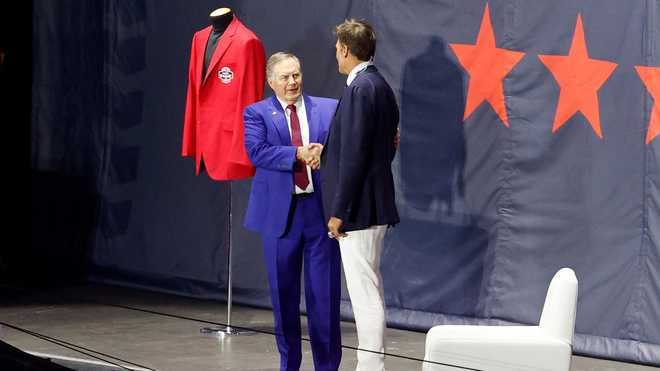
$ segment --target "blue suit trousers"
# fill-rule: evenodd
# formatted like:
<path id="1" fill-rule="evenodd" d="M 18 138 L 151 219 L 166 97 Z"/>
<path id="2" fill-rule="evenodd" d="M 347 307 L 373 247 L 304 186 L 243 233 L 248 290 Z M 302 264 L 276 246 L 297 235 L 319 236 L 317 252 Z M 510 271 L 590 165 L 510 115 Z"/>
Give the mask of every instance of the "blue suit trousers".
<path id="1" fill-rule="evenodd" d="M 304 283 L 309 334 L 314 362 L 315 371 L 334 371 L 338 369 L 341 358 L 341 340 L 339 314 L 339 304 L 341 292 L 341 264 L 339 248 L 336 241 L 327 237 L 327 230 L 322 211 L 322 201 L 317 192 L 307 195 L 294 195 L 285 232 L 281 237 L 262 235 L 266 262 L 268 272 L 277 344 L 281 357 L 280 370 L 299 370 L 302 358 L 301 343 L 300 307 L 301 275 L 304 266 Z"/>

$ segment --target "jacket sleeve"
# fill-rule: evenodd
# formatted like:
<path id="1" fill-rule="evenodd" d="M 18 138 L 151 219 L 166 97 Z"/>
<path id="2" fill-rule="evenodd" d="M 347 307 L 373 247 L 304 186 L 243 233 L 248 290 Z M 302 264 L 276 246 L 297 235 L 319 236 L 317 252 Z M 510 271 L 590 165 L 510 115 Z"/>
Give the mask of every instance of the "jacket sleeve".
<path id="1" fill-rule="evenodd" d="M 368 87 L 351 87 L 350 96 L 342 99 L 340 140 L 337 188 L 332 208 L 332 216 L 347 221 L 357 196 L 361 193 L 363 184 L 366 178 L 367 169 L 372 143 L 373 132 L 375 128 L 373 105 L 370 96 L 367 92 Z"/>
<path id="2" fill-rule="evenodd" d="M 265 58 L 263 46 L 259 39 L 251 39 L 246 43 L 244 52 L 245 56 L 244 75 L 241 77 L 237 101 L 236 114 L 233 121 L 234 123 L 230 155 L 229 161 L 246 165 L 253 165 L 245 152 L 244 137 L 245 126 L 242 115 L 245 107 L 262 99 L 264 90 L 265 70 Z"/>
<path id="3" fill-rule="evenodd" d="M 251 105 L 244 110 L 245 138 L 245 149 L 250 161 L 255 167 L 269 170 L 284 171 L 292 172 L 294 164 L 296 160 L 296 147 L 292 146 L 274 145 L 267 141 L 267 129 L 263 118 Z"/>
<path id="4" fill-rule="evenodd" d="M 182 156 L 194 156 L 196 153 L 196 141 L 197 101 L 198 97 L 197 96 L 199 81 L 196 81 L 195 74 L 196 68 L 195 57 L 197 52 L 196 48 L 195 35 L 193 38 L 190 56 L 186 104 L 183 129 L 182 152 Z"/>

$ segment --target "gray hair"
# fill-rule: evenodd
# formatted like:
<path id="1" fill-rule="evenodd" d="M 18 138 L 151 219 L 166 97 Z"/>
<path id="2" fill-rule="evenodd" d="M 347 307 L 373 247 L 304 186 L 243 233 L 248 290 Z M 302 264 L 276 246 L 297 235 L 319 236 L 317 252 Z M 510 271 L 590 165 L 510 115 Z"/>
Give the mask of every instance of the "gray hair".
<path id="1" fill-rule="evenodd" d="M 273 81 L 275 78 L 274 74 L 274 70 L 275 64 L 276 65 L 284 60 L 289 58 L 294 59 L 300 66 L 300 61 L 297 56 L 289 52 L 277 52 L 270 56 L 267 62 L 266 67 L 266 75 L 268 81 Z"/>

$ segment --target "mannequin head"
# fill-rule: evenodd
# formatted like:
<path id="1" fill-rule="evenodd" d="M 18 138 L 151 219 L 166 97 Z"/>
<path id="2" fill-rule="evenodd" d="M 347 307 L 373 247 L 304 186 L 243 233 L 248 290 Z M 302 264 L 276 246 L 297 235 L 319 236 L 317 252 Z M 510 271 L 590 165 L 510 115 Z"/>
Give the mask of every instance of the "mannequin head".
<path id="1" fill-rule="evenodd" d="M 226 16 L 232 12 L 230 8 L 222 7 L 224 8 L 220 8 L 216 9 L 210 13 L 210 17 L 217 17 Z"/>
<path id="2" fill-rule="evenodd" d="M 231 22 L 233 18 L 233 11 L 229 8 L 218 8 L 210 13 L 210 22 L 213 27 L 213 30 L 217 32 L 223 32 L 228 26 Z"/>

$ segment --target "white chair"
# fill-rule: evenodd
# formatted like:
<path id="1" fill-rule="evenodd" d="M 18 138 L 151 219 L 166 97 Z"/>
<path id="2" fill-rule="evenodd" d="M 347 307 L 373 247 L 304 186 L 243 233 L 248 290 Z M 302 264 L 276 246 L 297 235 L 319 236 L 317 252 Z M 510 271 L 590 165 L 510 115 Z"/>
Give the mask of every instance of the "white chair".
<path id="1" fill-rule="evenodd" d="M 428 331 L 426 338 L 425 360 L 486 371 L 569 371 L 576 313 L 578 284 L 574 271 L 569 268 L 562 268 L 553 277 L 548 290 L 538 326 L 490 326 L 444 325 L 435 326 Z M 440 365 L 424 362 L 423 371 L 460 370 L 460 368 Z"/>

